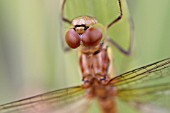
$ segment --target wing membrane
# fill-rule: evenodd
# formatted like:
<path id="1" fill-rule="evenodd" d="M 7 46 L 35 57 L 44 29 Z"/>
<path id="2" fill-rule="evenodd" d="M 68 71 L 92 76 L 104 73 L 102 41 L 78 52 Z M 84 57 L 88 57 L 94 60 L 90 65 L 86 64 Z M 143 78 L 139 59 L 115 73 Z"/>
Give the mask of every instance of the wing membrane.
<path id="1" fill-rule="evenodd" d="M 133 103 L 137 108 L 141 108 L 145 107 L 145 108 L 147 107 L 143 105 L 153 106 L 157 106 L 155 108 L 159 108 L 159 110 L 163 112 L 163 111 L 167 112 L 170 111 L 170 103 L 169 105 L 170 99 L 170 58 L 163 60 L 134 70 L 128 72 L 118 76 L 114 78 L 109 83 L 117 88 L 117 96 L 126 101 L 130 103 Z M 166 110 L 163 109 L 165 108 Z"/>
<path id="2" fill-rule="evenodd" d="M 149 81 L 153 82 L 154 79 L 156 79 L 160 80 L 160 78 L 166 78 L 163 76 L 165 76 L 169 77 L 170 75 L 168 76 L 170 64 L 170 58 L 160 61 L 157 62 L 149 65 L 147 65 L 143 67 L 127 72 L 116 77 L 110 80 L 110 84 L 111 84 L 117 87 L 119 86 L 120 87 L 129 87 L 129 85 L 131 85 L 143 82 Z"/>
<path id="3" fill-rule="evenodd" d="M 17 101 L 9 103 L 2 105 L 0 105 L 0 113 L 22 113 L 30 111 L 28 112 L 40 113 L 44 113 L 53 112 L 57 110 L 58 112 L 56 113 L 59 113 L 60 109 L 67 106 L 76 101 L 82 99 L 85 95 L 84 89 L 80 86 L 75 86 L 77 87 L 72 87 L 59 90 L 54 91 L 39 95 L 32 97 Z M 85 101 L 81 101 L 84 102 L 85 104 Z M 64 113 L 64 112 L 60 112 L 62 113 Z"/>
<path id="4" fill-rule="evenodd" d="M 132 88 L 126 89 L 122 89 L 118 91 L 118 96 L 125 101 L 129 102 L 131 104 L 137 108 L 143 111 L 147 108 L 151 109 L 155 109 L 158 111 L 155 113 L 169 113 L 170 111 L 170 83 L 160 83 L 162 84 L 158 84 L 150 86 L 144 87 Z M 145 113 L 147 113 L 146 111 Z"/>

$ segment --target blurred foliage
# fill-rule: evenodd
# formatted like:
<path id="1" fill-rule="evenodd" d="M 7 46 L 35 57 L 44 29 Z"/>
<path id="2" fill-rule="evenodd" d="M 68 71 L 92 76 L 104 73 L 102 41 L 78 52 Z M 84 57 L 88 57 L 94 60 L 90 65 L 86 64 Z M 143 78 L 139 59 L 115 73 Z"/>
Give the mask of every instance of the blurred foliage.
<path id="1" fill-rule="evenodd" d="M 68 53 L 64 53 L 62 50 L 60 40 L 61 36 L 60 23 L 60 11 L 59 0 L 0 0 L 0 99 L 0 103 L 3 103 L 26 97 L 32 96 L 43 92 L 74 85 L 81 83 L 81 78 L 78 72 L 78 61 L 76 51 Z M 130 8 L 130 13 L 134 21 L 135 31 L 135 36 L 133 50 L 131 57 L 130 56 L 131 65 L 124 70 L 127 70 L 151 63 L 155 61 L 160 60 L 166 58 L 170 56 L 169 46 L 170 38 L 170 34 L 169 30 L 170 22 L 169 23 L 170 18 L 169 14 L 170 6 L 169 7 L 170 1 L 168 0 L 128 0 L 129 10 Z M 125 65 L 126 61 L 122 64 Z M 74 60 L 71 59 L 74 57 Z M 107 14 L 107 10 L 105 13 Z M 116 49 L 116 53 L 118 53 Z"/>

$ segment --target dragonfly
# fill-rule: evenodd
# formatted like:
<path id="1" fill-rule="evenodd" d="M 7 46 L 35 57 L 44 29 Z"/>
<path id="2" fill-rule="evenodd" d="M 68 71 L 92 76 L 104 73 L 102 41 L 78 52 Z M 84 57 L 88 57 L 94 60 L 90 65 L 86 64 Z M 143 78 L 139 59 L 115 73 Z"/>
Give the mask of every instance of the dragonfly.
<path id="1" fill-rule="evenodd" d="M 170 111 L 169 97 L 170 91 L 170 58 L 164 59 L 148 65 L 126 72 L 122 74 L 118 75 L 114 72 L 114 66 L 111 64 L 115 62 L 111 58 L 116 54 L 110 55 L 112 51 L 110 46 L 112 46 L 118 50 L 126 56 L 131 54 L 131 47 L 133 40 L 133 29 L 129 15 L 127 5 L 125 0 L 104 0 L 106 1 L 98 0 L 79 0 L 63 0 L 61 7 L 61 19 L 65 28 L 70 25 L 72 26 L 67 30 L 61 32 L 65 32 L 65 39 L 67 46 L 65 44 L 61 39 L 62 46 L 64 51 L 69 52 L 73 49 L 77 49 L 79 52 L 79 65 L 81 73 L 82 81 L 82 85 L 75 86 L 57 90 L 38 95 L 1 105 L 0 106 L 0 113 L 25 113 L 29 112 L 38 113 L 81 113 L 86 112 L 93 100 L 96 99 L 98 103 L 102 113 L 118 113 L 117 106 L 115 99 L 119 98 L 125 102 L 143 112 L 148 113 L 152 112 L 155 113 L 169 113 Z M 102 16 L 109 19 L 105 22 L 100 16 L 104 9 L 107 10 L 107 7 L 113 9 L 113 14 L 106 14 Z M 77 4 L 82 4 L 82 10 L 70 10 L 72 9 L 76 9 Z M 124 42 L 130 42 L 122 46 L 120 44 L 122 39 L 124 39 Z M 92 5 L 95 7 L 90 7 L 89 3 L 98 5 Z M 84 6 L 88 11 L 82 11 Z M 95 9 L 101 9 L 100 11 L 93 10 Z M 119 36 L 119 39 L 114 38 Z M 101 8 L 103 5 L 103 10 Z M 73 11 L 74 13 L 70 12 Z"/>

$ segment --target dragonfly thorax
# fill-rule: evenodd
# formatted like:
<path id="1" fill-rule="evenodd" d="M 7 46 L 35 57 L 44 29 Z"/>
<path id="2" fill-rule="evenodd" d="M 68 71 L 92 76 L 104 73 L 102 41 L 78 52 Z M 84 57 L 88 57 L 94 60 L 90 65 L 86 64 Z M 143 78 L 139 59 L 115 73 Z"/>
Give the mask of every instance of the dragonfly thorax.
<path id="1" fill-rule="evenodd" d="M 107 50 L 107 45 L 108 44 L 104 43 L 92 48 L 83 48 L 82 46 L 80 57 L 79 63 L 80 65 L 83 81 L 83 86 L 86 87 L 90 87 L 94 82 L 94 80 L 98 82 L 97 83 L 105 85 L 108 81 L 109 80 L 108 71 L 110 64 L 110 59 Z"/>

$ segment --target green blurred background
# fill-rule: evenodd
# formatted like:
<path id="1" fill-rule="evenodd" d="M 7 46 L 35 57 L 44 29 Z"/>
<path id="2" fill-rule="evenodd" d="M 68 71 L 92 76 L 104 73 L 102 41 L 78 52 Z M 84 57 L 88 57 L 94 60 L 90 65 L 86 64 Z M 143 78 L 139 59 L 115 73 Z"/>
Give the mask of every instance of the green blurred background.
<path id="1" fill-rule="evenodd" d="M 78 63 L 76 59 L 70 61 L 70 54 L 76 57 L 76 51 L 69 53 L 64 53 L 61 48 L 60 39 L 60 20 L 59 15 L 60 13 L 59 0 L 0 0 L 0 104 L 39 94 L 44 92 L 75 85 L 81 84 L 81 78 L 78 74 Z M 170 0 L 127 0 L 128 2 L 130 12 L 132 17 L 134 21 L 135 31 L 135 37 L 132 56 L 130 66 L 125 70 L 129 70 L 138 67 L 166 58 L 170 56 L 170 50 L 169 46 L 170 40 L 170 34 L 169 30 L 170 22 L 169 23 L 170 17 L 169 13 L 170 7 Z"/>

